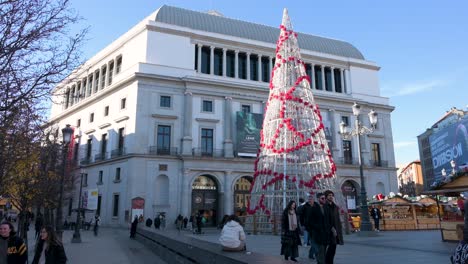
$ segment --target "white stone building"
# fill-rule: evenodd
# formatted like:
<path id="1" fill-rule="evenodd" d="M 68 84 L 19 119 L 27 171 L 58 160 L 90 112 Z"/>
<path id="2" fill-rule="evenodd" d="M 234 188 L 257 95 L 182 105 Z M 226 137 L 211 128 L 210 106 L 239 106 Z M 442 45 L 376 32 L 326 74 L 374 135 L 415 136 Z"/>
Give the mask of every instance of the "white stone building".
<path id="1" fill-rule="evenodd" d="M 152 217 L 163 211 L 171 224 L 179 213 L 185 216 L 200 211 L 213 223 L 226 214 L 243 212 L 253 171 L 254 158 L 238 155 L 236 116 L 237 112 L 262 114 L 268 95 L 268 84 L 280 29 L 227 18 L 218 15 L 192 11 L 169 6 L 163 6 L 90 59 L 73 73 L 68 80 L 56 88 L 56 101 L 62 102 L 53 106 L 50 121 L 61 127 L 71 124 L 75 129 L 77 147 L 76 158 L 86 170 L 84 189 L 99 188 L 99 212 L 104 225 L 123 225 L 131 218 L 132 198 L 144 198 L 144 218 Z M 397 190 L 396 172 L 390 114 L 394 109 L 387 98 L 381 96 L 378 77 L 379 66 L 365 59 L 359 50 L 346 42 L 299 33 L 299 44 L 312 82 L 315 98 L 320 107 L 338 170 L 339 179 L 346 196 L 358 196 L 360 183 L 356 139 L 343 142 L 338 133 L 338 124 L 343 120 L 351 124 L 354 119 L 351 109 L 353 102 L 361 103 L 364 111 L 375 110 L 379 116 L 377 131 L 363 140 L 364 173 L 369 196 Z M 70 199 L 68 208 L 76 207 L 77 193 Z"/>

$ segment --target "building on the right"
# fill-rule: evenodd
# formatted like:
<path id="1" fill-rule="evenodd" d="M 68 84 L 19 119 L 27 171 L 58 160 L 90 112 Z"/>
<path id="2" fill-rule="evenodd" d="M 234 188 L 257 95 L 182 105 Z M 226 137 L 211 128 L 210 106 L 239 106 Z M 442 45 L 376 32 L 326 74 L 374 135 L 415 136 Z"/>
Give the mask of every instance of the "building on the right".
<path id="1" fill-rule="evenodd" d="M 453 107 L 442 116 L 442 117 L 423 133 L 418 136 L 418 142 L 420 159 L 421 163 L 424 186 L 424 190 L 429 190 L 434 182 L 439 181 L 457 171 L 464 169 L 468 166 L 468 111 Z"/>
<path id="2" fill-rule="evenodd" d="M 423 190 L 423 184 L 424 184 L 422 176 L 421 166 L 421 162 L 418 160 L 411 162 L 399 171 L 398 176 L 398 182 L 399 192 L 404 195 L 412 196 L 413 197 L 421 194 Z"/>

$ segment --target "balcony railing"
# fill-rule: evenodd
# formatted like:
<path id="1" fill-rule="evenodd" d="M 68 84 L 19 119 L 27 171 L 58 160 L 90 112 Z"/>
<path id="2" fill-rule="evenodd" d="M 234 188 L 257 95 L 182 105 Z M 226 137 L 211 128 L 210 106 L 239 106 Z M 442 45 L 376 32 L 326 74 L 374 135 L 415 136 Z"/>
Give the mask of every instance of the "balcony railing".
<path id="1" fill-rule="evenodd" d="M 379 167 L 388 167 L 388 161 L 386 160 L 370 160 L 370 162 L 369 160 L 370 166 Z"/>
<path id="2" fill-rule="evenodd" d="M 170 148 L 170 147 L 165 148 L 167 147 L 150 146 L 149 149 L 149 154 L 154 155 L 169 155 L 173 156 L 178 154 L 178 148 L 174 147 Z"/>
<path id="3" fill-rule="evenodd" d="M 112 150 L 111 153 L 111 158 L 113 158 L 125 155 L 126 153 L 126 152 L 125 148 L 117 148 L 119 149 Z"/>
<path id="4" fill-rule="evenodd" d="M 336 164 L 347 165 L 359 165 L 359 160 L 355 158 L 349 158 L 337 157 L 339 158 L 334 158 L 334 160 Z"/>
<path id="5" fill-rule="evenodd" d="M 211 149 L 197 148 L 193 148 L 192 151 L 192 156 L 197 157 L 206 157 L 219 158 L 224 156 L 224 152 L 223 149 Z"/>
<path id="6" fill-rule="evenodd" d="M 95 157 L 95 162 L 97 162 L 101 161 L 106 160 L 107 156 L 107 152 L 103 152 L 103 153 L 96 154 Z"/>

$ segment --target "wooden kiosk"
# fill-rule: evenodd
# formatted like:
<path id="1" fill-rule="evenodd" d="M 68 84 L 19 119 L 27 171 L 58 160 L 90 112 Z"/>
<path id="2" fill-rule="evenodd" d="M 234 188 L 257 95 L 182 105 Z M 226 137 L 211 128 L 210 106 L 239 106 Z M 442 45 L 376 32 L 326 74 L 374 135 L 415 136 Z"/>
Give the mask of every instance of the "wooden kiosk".
<path id="1" fill-rule="evenodd" d="M 443 204 L 438 207 L 444 209 L 439 211 L 438 213 L 440 221 L 440 228 L 443 241 L 458 241 L 462 239 L 463 230 L 464 226 L 464 221 L 463 216 L 458 213 L 454 210 L 451 210 L 455 207 L 449 204 Z M 423 192 L 426 194 L 439 196 L 455 197 L 459 197 L 461 192 L 465 192 L 468 191 L 468 172 L 465 172 L 460 175 L 462 176 L 457 176 L 453 181 L 443 184 L 431 191 Z"/>

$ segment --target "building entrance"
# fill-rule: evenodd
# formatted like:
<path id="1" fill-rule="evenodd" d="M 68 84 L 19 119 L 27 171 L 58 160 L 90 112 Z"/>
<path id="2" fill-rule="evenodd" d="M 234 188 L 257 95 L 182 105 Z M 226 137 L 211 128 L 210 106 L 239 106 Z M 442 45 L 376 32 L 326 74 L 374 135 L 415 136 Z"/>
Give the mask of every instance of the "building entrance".
<path id="1" fill-rule="evenodd" d="M 341 188 L 342 190 L 343 196 L 345 199 L 347 207 L 349 212 L 353 213 L 357 213 L 360 205 L 360 202 L 358 194 L 358 186 L 356 182 L 350 180 L 346 180 L 343 184 Z"/>
<path id="2" fill-rule="evenodd" d="M 250 199 L 250 190 L 253 179 L 252 177 L 248 176 L 244 176 L 242 177 L 236 181 L 234 188 L 234 213 L 239 216 L 242 216 L 247 215 L 247 206 L 248 202 Z"/>
<path id="3" fill-rule="evenodd" d="M 218 196 L 218 186 L 215 180 L 209 175 L 201 175 L 196 178 L 192 185 L 192 196 L 191 209 L 192 215 L 200 214 L 204 217 L 205 221 L 204 226 L 216 226 L 217 222 Z"/>

